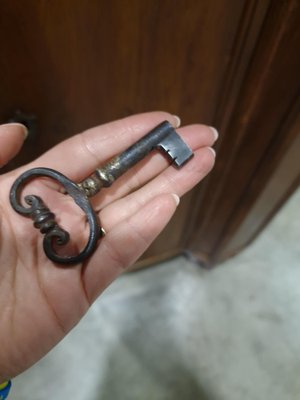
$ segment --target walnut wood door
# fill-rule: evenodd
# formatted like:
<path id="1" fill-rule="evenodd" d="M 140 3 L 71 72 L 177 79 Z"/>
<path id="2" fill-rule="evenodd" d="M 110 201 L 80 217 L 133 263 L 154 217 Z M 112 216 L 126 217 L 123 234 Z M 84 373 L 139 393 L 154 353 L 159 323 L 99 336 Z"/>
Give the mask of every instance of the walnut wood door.
<path id="1" fill-rule="evenodd" d="M 92 0 L 85 2 L 78 0 L 12 0 L 0 2 L 0 120 L 5 122 L 20 110 L 35 128 L 22 153 L 8 168 L 28 161 L 59 141 L 88 127 L 134 113 L 157 109 L 167 110 L 180 115 L 184 124 L 200 122 L 216 126 L 221 134 L 217 147 L 217 162 L 213 173 L 200 185 L 185 197 L 172 221 L 143 257 L 147 261 L 172 255 L 185 250 L 207 265 L 212 265 L 236 253 L 256 236 L 299 183 L 300 127 L 299 111 L 300 107 L 300 2 L 295 0 L 217 0 L 213 1 L 177 0 Z"/>

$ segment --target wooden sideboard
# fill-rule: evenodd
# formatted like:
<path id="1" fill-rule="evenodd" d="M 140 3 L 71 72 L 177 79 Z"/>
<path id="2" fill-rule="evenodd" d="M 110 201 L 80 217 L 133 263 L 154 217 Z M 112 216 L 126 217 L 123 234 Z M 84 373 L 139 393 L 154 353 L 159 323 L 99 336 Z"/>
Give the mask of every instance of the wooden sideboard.
<path id="1" fill-rule="evenodd" d="M 12 168 L 30 160 L 58 142 L 88 127 L 138 112 L 161 109 L 180 115 L 184 124 L 200 122 L 216 126 L 220 133 L 217 149 L 217 161 L 214 171 L 201 184 L 185 197 L 171 222 L 142 258 L 148 262 L 173 255 L 183 250 L 205 265 L 211 266 L 235 254 L 255 238 L 299 184 L 300 170 L 300 0 L 217 0 L 213 1 L 177 0 L 92 0 L 85 2 L 78 0 L 12 0 L 0 2 L 0 121 L 4 122 L 21 112 L 33 126 L 32 133 L 22 152 L 7 168 Z"/>

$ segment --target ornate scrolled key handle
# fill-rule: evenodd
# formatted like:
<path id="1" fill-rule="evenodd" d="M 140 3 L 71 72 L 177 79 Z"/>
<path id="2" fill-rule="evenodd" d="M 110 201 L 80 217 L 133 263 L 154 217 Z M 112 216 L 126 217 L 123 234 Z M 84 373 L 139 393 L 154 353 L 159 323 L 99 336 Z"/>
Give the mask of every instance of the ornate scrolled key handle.
<path id="1" fill-rule="evenodd" d="M 32 218 L 34 225 L 44 236 L 43 246 L 45 253 L 49 259 L 58 264 L 71 265 L 82 262 L 92 254 L 96 247 L 98 240 L 105 234 L 88 198 L 100 192 L 101 188 L 111 186 L 114 181 L 154 149 L 162 149 L 178 169 L 185 164 L 194 154 L 168 121 L 164 121 L 142 138 L 119 155 L 115 157 L 104 166 L 95 170 L 95 172 L 83 181 L 77 184 L 59 172 L 49 168 L 33 168 L 20 175 L 13 184 L 10 193 L 10 201 L 14 210 L 24 216 Z M 59 226 L 55 220 L 55 216 L 40 197 L 33 195 L 26 196 L 24 199 L 29 208 L 21 204 L 21 192 L 25 185 L 31 180 L 39 177 L 48 177 L 60 183 L 63 187 L 66 193 L 72 197 L 77 205 L 83 210 L 86 215 L 90 230 L 89 239 L 84 249 L 78 255 L 63 256 L 58 254 L 54 248 L 55 244 L 64 245 L 68 243 L 70 239 L 69 233 Z"/>
<path id="2" fill-rule="evenodd" d="M 49 168 L 34 168 L 25 172 L 17 178 L 12 187 L 10 193 L 10 202 L 15 211 L 25 216 L 32 218 L 35 227 L 40 230 L 42 234 L 45 234 L 43 244 L 45 253 L 49 259 L 57 263 L 64 264 L 75 264 L 83 261 L 92 254 L 100 237 L 104 235 L 99 223 L 98 218 L 91 205 L 86 195 L 78 185 L 59 172 Z M 61 256 L 55 252 L 53 245 L 55 241 L 60 246 L 67 244 L 70 239 L 70 234 L 60 227 L 55 220 L 55 215 L 48 208 L 40 197 L 33 195 L 26 196 L 24 200 L 30 207 L 26 207 L 21 204 L 20 197 L 23 187 L 31 180 L 38 177 L 47 177 L 59 182 L 64 188 L 67 194 L 71 196 L 79 207 L 84 211 L 87 217 L 90 228 L 90 233 L 88 242 L 84 249 L 77 255 L 71 256 Z"/>

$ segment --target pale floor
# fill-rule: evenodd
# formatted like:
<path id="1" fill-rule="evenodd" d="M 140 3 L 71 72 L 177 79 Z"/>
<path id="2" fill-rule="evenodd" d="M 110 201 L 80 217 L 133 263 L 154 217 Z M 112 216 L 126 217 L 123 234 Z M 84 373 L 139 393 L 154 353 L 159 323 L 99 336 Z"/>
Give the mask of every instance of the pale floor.
<path id="1" fill-rule="evenodd" d="M 15 379 L 10 399 L 19 400 L 196 400 L 300 400 L 300 191 L 298 191 L 254 244 L 239 255 L 211 271 L 206 271 L 181 257 L 144 271 L 123 276 L 115 282 L 95 304 L 86 316 L 68 337 L 55 348 L 50 354 L 24 374 Z"/>

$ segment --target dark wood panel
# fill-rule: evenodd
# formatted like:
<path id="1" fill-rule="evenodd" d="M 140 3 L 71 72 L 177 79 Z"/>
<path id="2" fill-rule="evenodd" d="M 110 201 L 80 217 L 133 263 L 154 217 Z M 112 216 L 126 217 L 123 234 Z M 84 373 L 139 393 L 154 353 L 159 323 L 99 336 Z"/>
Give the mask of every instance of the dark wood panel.
<path id="1" fill-rule="evenodd" d="M 228 128 L 229 121 L 235 113 L 237 105 L 239 104 L 241 91 L 246 80 L 246 74 L 259 38 L 262 27 L 270 2 L 269 0 L 261 1 L 254 0 L 246 2 L 238 24 L 229 58 L 226 72 L 220 90 L 215 113 L 212 124 L 218 128 L 220 135 L 218 143 L 218 151 L 215 169 L 210 175 L 194 193 L 192 206 L 190 212 L 190 217 L 183 236 L 183 242 L 186 248 L 190 246 L 195 250 L 193 246 L 193 239 L 199 247 L 197 254 L 201 254 L 202 259 L 209 257 L 209 252 L 203 246 L 201 237 L 209 227 L 205 221 L 209 221 L 213 218 L 218 202 L 224 194 L 224 184 L 223 180 L 226 174 L 227 168 L 227 175 L 231 173 L 231 164 L 233 160 L 233 150 L 220 153 L 220 148 L 226 144 L 230 136 L 232 141 L 237 136 L 235 132 Z"/>
<path id="2" fill-rule="evenodd" d="M 5 94 L 0 100 L 1 119 L 4 120 L 16 107 L 38 115 L 40 134 L 36 140 L 37 152 L 41 152 L 63 138 L 92 125 L 133 113 L 154 109 L 166 109 L 181 115 L 186 123 L 197 121 L 211 121 L 214 114 L 221 82 L 225 74 L 232 43 L 243 4 L 240 0 L 231 0 L 231 10 L 225 0 L 210 3 L 189 1 L 177 1 L 175 8 L 172 0 L 159 1 L 117 0 L 108 2 L 92 0 L 84 3 L 80 0 L 28 1 L 13 1 L 0 3 L 0 44 L 3 55 L 0 60 L 1 80 L 1 93 Z"/>
<path id="3" fill-rule="evenodd" d="M 0 98 L 0 118 L 4 121 L 17 109 L 36 114 L 38 121 L 38 132 L 36 137 L 29 140 L 23 153 L 9 168 L 27 161 L 64 138 L 89 126 L 137 112 L 155 109 L 164 109 L 180 115 L 184 123 L 197 122 L 211 123 L 217 107 L 220 93 L 234 46 L 237 28 L 240 24 L 245 2 L 240 0 L 231 0 L 229 8 L 227 0 L 208 2 L 189 0 L 166 0 L 162 1 L 116 0 L 108 2 L 92 0 L 85 3 L 79 0 L 27 1 L 13 0 L 9 2 L 0 2 L 0 45 L 3 56 L 0 60 L 0 75 L 5 78 L 0 81 L 0 92 L 6 95 Z M 171 249 L 181 248 L 182 231 L 189 213 L 190 197 L 186 197 L 168 228 L 147 252 L 146 257 L 167 252 Z"/>
<path id="4" fill-rule="evenodd" d="M 130 114 L 155 109 L 163 109 L 181 116 L 184 124 L 198 122 L 217 126 L 220 132 L 215 170 L 204 182 L 184 199 L 168 228 L 145 254 L 148 259 L 169 255 L 187 248 L 208 264 L 223 259 L 245 245 L 263 227 L 275 210 L 291 190 L 290 185 L 282 185 L 276 201 L 267 208 L 265 201 L 274 191 L 275 170 L 281 176 L 297 140 L 295 122 L 298 111 L 300 56 L 296 50 L 300 45 L 300 3 L 296 0 L 225 0 L 205 1 L 183 0 L 113 0 L 109 2 L 94 0 L 83 2 L 79 0 L 12 0 L 8 2 L 0 0 L 0 122 L 5 122 L 18 109 L 37 116 L 37 133 L 26 142 L 24 151 L 8 168 L 12 168 L 31 159 L 63 139 L 88 127 Z M 289 181 L 291 186 L 298 174 L 295 164 Z"/>
<path id="5" fill-rule="evenodd" d="M 299 110 L 299 105 L 294 109 L 300 89 L 300 54 L 293 51 L 300 47 L 300 32 L 298 28 L 300 21 L 300 11 L 299 2 L 295 1 L 278 2 L 274 1 L 269 8 L 254 52 L 238 96 L 238 100 L 232 112 L 218 147 L 219 160 L 213 173 L 207 183 L 206 191 L 197 210 L 197 234 L 190 238 L 190 248 L 205 259 L 218 260 L 219 251 L 227 252 L 224 247 L 229 235 L 238 234 L 245 218 L 262 194 L 265 183 L 270 179 L 280 160 L 284 155 L 287 148 L 295 140 L 298 133 L 294 130 L 286 132 L 286 121 L 290 119 L 291 109 L 294 116 Z M 268 220 L 269 213 L 256 215 L 257 221 L 261 229 Z M 242 231 L 245 235 L 241 241 L 245 243 L 250 240 L 250 232 Z M 285 190 L 282 186 L 282 196 Z M 232 246 L 230 251 L 234 253 Z"/>
<path id="6" fill-rule="evenodd" d="M 300 168 L 299 164 L 300 146 L 300 122 L 293 129 L 298 130 L 294 140 L 287 150 L 284 151 L 281 158 L 273 171 L 272 175 L 267 181 L 261 190 L 259 198 L 253 202 L 250 196 L 244 200 L 248 200 L 239 209 L 239 214 L 244 213 L 244 209 L 247 208 L 247 214 L 245 218 L 244 214 L 242 220 L 237 230 L 234 222 L 228 229 L 218 249 L 218 252 L 214 255 L 218 261 L 222 261 L 232 256 L 243 249 L 247 245 L 257 236 L 264 227 L 265 223 L 268 223 L 274 215 L 292 193 L 299 187 L 300 179 Z M 256 182 L 252 181 L 251 186 L 254 186 Z M 237 215 L 234 220 L 239 220 Z M 247 204 L 249 201 L 251 205 Z M 255 191 L 254 187 L 252 190 Z M 211 261 L 214 262 L 213 258 Z"/>

